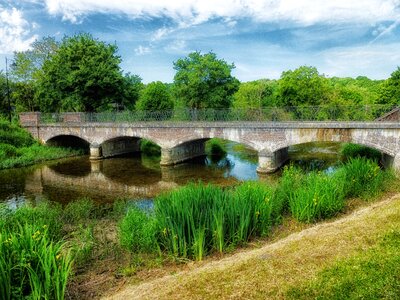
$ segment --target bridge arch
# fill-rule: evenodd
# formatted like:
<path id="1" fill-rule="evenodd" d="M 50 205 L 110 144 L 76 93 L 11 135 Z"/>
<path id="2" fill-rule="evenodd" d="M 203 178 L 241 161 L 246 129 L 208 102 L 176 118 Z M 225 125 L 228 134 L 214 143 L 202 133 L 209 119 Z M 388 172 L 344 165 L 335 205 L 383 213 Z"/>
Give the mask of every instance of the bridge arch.
<path id="1" fill-rule="evenodd" d="M 45 144 L 49 146 L 64 147 L 83 149 L 86 151 L 84 152 L 89 152 L 90 142 L 83 138 L 79 136 L 71 134 L 59 134 L 61 135 L 57 135 L 53 136 L 45 141 Z"/>

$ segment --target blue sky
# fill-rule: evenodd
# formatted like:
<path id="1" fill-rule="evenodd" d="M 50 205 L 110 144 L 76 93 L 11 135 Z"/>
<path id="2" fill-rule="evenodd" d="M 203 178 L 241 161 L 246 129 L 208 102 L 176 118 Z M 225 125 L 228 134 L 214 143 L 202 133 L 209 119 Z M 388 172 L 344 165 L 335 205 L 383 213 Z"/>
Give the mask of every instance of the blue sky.
<path id="1" fill-rule="evenodd" d="M 303 65 L 312 65 L 327 76 L 356 76 L 363 75 L 376 79 L 388 78 L 400 63 L 400 0 L 337 0 L 333 1 L 321 0 L 201 0 L 130 0 L 0 0 L 0 69 L 4 69 L 4 57 L 12 58 L 14 51 L 26 51 L 34 40 L 49 35 L 60 39 L 65 35 L 88 31 L 98 39 L 118 45 L 124 71 L 140 75 L 145 83 L 157 80 L 172 82 L 174 74 L 173 62 L 195 50 L 203 52 L 212 51 L 229 63 L 235 63 L 234 75 L 243 82 L 263 78 L 279 78 L 282 72 Z"/>

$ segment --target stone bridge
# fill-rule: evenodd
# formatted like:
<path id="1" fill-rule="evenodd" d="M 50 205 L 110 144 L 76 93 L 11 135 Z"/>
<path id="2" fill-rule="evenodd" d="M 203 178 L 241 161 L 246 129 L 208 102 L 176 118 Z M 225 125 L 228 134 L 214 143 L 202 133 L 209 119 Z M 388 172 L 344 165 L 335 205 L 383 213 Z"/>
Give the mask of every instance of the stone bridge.
<path id="1" fill-rule="evenodd" d="M 32 133 L 34 137 L 47 144 L 60 144 L 63 140 L 72 139 L 86 143 L 90 149 L 90 158 L 94 160 L 131 152 L 140 151 L 140 139 L 148 139 L 161 147 L 161 165 L 173 165 L 195 157 L 205 155 L 205 142 L 212 138 L 219 138 L 243 144 L 257 151 L 259 158 L 259 165 L 257 171 L 261 173 L 271 173 L 278 169 L 288 158 L 288 147 L 293 145 L 311 142 L 349 142 L 374 148 L 382 152 L 383 162 L 387 165 L 392 165 L 396 170 L 400 170 L 400 122 L 271 122 L 174 122 L 170 121 L 160 122 L 130 122 L 123 123 L 81 122 L 78 114 L 71 113 L 60 123 L 47 124 L 41 123 L 40 113 L 22 113 L 20 117 L 21 124 Z"/>

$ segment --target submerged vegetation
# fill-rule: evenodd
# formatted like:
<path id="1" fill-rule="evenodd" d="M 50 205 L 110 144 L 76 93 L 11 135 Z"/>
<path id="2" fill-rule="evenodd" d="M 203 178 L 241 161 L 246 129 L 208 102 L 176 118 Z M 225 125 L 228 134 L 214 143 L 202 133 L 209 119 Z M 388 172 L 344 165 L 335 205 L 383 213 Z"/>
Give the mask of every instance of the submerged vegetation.
<path id="1" fill-rule="evenodd" d="M 84 154 L 81 150 L 77 150 L 57 147 L 48 147 L 40 144 L 32 138 L 32 136 L 24 129 L 15 124 L 11 124 L 8 122 L 0 119 L 0 169 L 5 169 L 9 168 L 26 166 L 45 161 L 65 157 Z"/>

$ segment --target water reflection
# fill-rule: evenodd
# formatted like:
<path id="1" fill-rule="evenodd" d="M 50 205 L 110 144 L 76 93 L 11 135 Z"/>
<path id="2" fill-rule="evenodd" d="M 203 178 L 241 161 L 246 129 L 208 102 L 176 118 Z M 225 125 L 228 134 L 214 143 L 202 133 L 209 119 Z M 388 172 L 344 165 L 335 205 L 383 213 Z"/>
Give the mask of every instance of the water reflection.
<path id="1" fill-rule="evenodd" d="M 170 167 L 160 167 L 158 159 L 149 158 L 145 156 L 129 156 L 91 162 L 87 156 L 61 160 L 31 167 L 0 171 L 0 201 L 6 202 L 11 206 L 18 206 L 27 201 L 37 203 L 44 198 L 63 203 L 83 197 L 89 197 L 98 202 L 111 202 L 118 198 L 125 198 L 143 200 L 144 205 L 150 205 L 148 201 L 142 199 L 150 199 L 164 191 L 176 188 L 191 181 L 200 181 L 212 183 L 222 186 L 230 186 L 242 180 L 257 180 L 272 181 L 279 177 L 279 172 L 274 176 L 259 177 L 256 172 L 258 158 L 256 152 L 234 143 L 226 142 L 228 153 L 225 157 L 220 158 L 210 157 L 202 157 L 189 162 Z M 289 148 L 290 159 L 296 164 L 302 166 L 306 169 L 327 169 L 335 165 L 338 160 L 338 150 L 341 145 L 325 143 L 324 145 L 306 144 Z"/>

